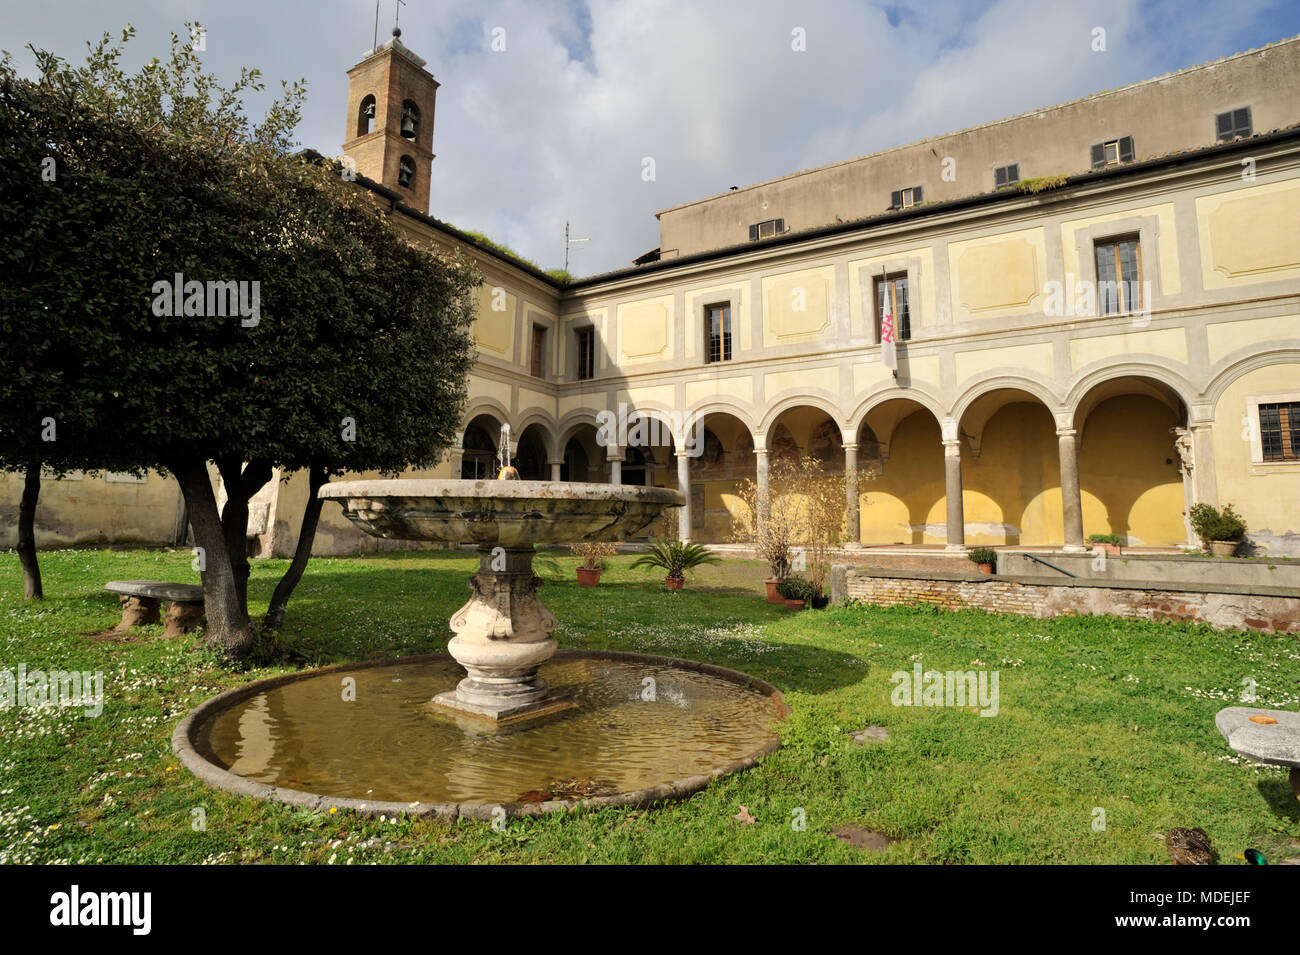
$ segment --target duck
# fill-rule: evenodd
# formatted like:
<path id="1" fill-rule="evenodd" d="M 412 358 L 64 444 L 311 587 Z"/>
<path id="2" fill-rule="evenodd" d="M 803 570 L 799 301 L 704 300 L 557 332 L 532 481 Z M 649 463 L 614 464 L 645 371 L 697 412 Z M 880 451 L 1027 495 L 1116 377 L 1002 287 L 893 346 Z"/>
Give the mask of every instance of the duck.
<path id="1" fill-rule="evenodd" d="M 1165 836 L 1166 846 L 1175 865 L 1213 865 L 1215 861 L 1215 854 L 1207 834 L 1203 829 L 1174 827 Z"/>

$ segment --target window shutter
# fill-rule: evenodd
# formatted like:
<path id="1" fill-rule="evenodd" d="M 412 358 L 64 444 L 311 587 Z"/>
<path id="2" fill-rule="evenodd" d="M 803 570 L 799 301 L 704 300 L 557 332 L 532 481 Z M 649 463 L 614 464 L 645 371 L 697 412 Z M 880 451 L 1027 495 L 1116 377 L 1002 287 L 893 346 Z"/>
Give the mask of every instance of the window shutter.
<path id="1" fill-rule="evenodd" d="M 1232 127 L 1232 116 L 1231 112 L 1216 114 L 1216 138 L 1221 140 L 1230 138 Z"/>
<path id="2" fill-rule="evenodd" d="M 750 241 L 756 241 L 759 236 L 759 227 L 756 223 L 749 227 L 749 237 Z"/>
<path id="3" fill-rule="evenodd" d="M 1249 107 L 1240 109 L 1234 111 L 1233 116 L 1233 123 L 1234 131 L 1237 135 L 1248 136 L 1252 133 L 1250 113 Z"/>
<path id="4" fill-rule="evenodd" d="M 1018 162 L 1007 167 L 1007 180 L 1008 184 L 1018 182 L 1020 178 Z"/>
<path id="5" fill-rule="evenodd" d="M 1134 160 L 1134 149 L 1133 138 L 1130 136 L 1124 136 L 1119 141 L 1120 162 L 1128 162 Z"/>
<path id="6" fill-rule="evenodd" d="M 920 205 L 923 201 L 923 191 L 922 187 L 918 185 L 913 188 L 913 205 Z"/>
<path id="7" fill-rule="evenodd" d="M 890 209 L 899 209 L 902 205 L 902 190 L 896 190 L 891 192 L 891 202 Z"/>
<path id="8" fill-rule="evenodd" d="M 1000 188 L 1006 184 L 1006 167 L 1000 167 L 995 170 L 995 188 Z"/>
<path id="9" fill-rule="evenodd" d="M 783 218 L 777 218 L 775 221 L 775 234 L 780 235 L 785 231 L 784 220 Z"/>
<path id="10" fill-rule="evenodd" d="M 1105 163 L 1105 153 L 1103 144 L 1100 143 L 1091 145 L 1091 165 L 1092 169 L 1096 169 L 1104 167 Z"/>

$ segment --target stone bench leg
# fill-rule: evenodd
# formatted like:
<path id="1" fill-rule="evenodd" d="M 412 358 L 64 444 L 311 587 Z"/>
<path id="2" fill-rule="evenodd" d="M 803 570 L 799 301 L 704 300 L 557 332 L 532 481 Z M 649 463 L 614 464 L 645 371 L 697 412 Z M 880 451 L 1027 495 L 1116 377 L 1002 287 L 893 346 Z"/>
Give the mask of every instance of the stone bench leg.
<path id="1" fill-rule="evenodd" d="M 164 637 L 172 637 L 186 634 L 197 628 L 204 615 L 204 602 L 174 602 L 169 603 L 165 619 Z"/>
<path id="2" fill-rule="evenodd" d="M 125 631 L 134 626 L 157 623 L 160 619 L 160 601 L 155 598 L 133 596 L 124 594 L 119 597 L 123 608 L 122 619 L 116 629 L 120 631 Z"/>
<path id="3" fill-rule="evenodd" d="M 1290 770 L 1289 777 L 1289 782 L 1298 800 L 1300 800 L 1300 767 L 1295 767 Z"/>

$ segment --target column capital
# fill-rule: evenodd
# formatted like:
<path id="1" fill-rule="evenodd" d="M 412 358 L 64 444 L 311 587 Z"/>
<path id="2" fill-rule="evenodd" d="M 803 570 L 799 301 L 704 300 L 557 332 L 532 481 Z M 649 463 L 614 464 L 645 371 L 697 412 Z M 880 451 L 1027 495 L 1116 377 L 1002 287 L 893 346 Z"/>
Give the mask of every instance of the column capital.
<path id="1" fill-rule="evenodd" d="M 606 456 L 608 461 L 623 461 L 625 458 L 625 449 L 614 444 L 606 445 Z"/>
<path id="2" fill-rule="evenodd" d="M 1073 428 L 1059 428 L 1055 431 L 1058 437 L 1069 437 L 1074 438 L 1077 434 L 1077 430 Z"/>
<path id="3" fill-rule="evenodd" d="M 851 451 L 856 453 L 861 446 L 855 442 L 849 442 L 842 445 L 845 452 Z"/>
<path id="4" fill-rule="evenodd" d="M 683 459 L 687 459 L 698 456 L 689 451 L 683 450 L 674 450 L 673 455 L 680 460 Z"/>
<path id="5" fill-rule="evenodd" d="M 947 440 L 942 441 L 945 457 L 961 457 L 961 448 L 959 439 Z"/>

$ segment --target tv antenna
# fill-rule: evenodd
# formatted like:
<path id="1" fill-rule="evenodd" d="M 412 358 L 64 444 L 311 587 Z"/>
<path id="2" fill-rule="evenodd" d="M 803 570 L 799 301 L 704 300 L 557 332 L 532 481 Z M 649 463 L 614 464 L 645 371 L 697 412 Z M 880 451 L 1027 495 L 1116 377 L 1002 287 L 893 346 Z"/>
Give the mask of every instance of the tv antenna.
<path id="1" fill-rule="evenodd" d="M 590 241 L 590 238 L 570 238 L 570 224 L 566 219 L 565 230 L 565 260 L 564 269 L 567 273 L 569 265 L 569 257 L 570 251 L 573 245 Z"/>
<path id="2" fill-rule="evenodd" d="M 381 0 L 376 0 L 376 8 L 374 30 L 373 48 L 378 48 L 378 26 Z M 393 32 L 393 36 L 400 37 L 400 29 L 398 22 L 400 18 L 400 6 L 405 5 L 405 0 L 397 0 L 397 5 L 395 17 L 395 23 Z"/>

